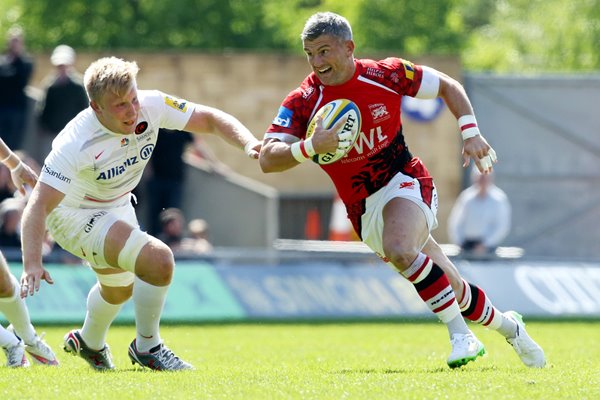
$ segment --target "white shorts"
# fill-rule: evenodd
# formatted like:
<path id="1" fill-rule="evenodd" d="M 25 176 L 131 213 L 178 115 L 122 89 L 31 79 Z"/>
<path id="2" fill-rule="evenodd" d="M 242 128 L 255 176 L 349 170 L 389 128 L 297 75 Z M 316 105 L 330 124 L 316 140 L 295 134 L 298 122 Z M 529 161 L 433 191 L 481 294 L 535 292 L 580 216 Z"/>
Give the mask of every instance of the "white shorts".
<path id="1" fill-rule="evenodd" d="M 365 211 L 361 218 L 362 229 L 361 233 L 362 241 L 373 250 L 377 255 L 385 260 L 382 241 L 383 229 L 384 223 L 382 214 L 385 206 L 389 201 L 395 198 L 404 198 L 413 202 L 420 207 L 425 217 L 428 228 L 430 232 L 436 228 L 438 224 L 436 218 L 438 206 L 438 198 L 437 191 L 433 185 L 431 196 L 431 207 L 424 201 L 421 190 L 421 185 L 418 179 L 413 178 L 402 173 L 397 173 L 390 181 L 387 185 L 366 198 Z"/>
<path id="2" fill-rule="evenodd" d="M 56 207 L 49 215 L 47 219 L 47 226 L 54 240 L 64 249 L 88 262 L 94 268 L 113 268 L 105 261 L 104 250 L 105 239 L 111 226 L 120 219 L 139 230 L 139 224 L 132 204 L 129 202 L 122 206 L 108 209 L 83 209 L 67 207 Z"/>

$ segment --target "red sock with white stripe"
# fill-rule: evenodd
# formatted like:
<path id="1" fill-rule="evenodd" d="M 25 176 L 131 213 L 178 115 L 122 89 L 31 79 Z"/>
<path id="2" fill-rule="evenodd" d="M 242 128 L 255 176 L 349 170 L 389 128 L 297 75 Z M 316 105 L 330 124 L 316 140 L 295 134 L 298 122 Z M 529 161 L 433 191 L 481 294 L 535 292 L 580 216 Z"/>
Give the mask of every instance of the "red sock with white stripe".
<path id="1" fill-rule="evenodd" d="M 442 322 L 446 324 L 450 333 L 468 333 L 469 329 L 463 319 L 453 290 L 447 277 L 444 273 L 442 269 L 423 253 L 420 253 L 409 268 L 402 272 L 402 275 L 408 279 L 415 287 L 420 297 Z"/>
<path id="2" fill-rule="evenodd" d="M 463 292 L 458 301 L 461 312 L 464 317 L 476 323 L 497 331 L 506 337 L 514 337 L 516 330 L 516 323 L 512 320 L 506 317 L 496 308 L 493 305 L 483 290 L 477 286 L 468 282 L 463 279 Z"/>

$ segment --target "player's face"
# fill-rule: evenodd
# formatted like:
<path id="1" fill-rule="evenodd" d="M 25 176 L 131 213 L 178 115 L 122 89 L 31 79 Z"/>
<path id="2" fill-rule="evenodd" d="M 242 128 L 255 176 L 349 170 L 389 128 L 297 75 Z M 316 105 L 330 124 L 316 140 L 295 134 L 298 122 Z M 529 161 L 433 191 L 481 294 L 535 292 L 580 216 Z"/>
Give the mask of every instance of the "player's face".
<path id="1" fill-rule="evenodd" d="M 97 102 L 91 101 L 92 105 L 100 122 L 109 130 L 116 133 L 129 134 L 134 133 L 140 108 L 137 92 L 137 88 L 134 86 L 124 94 L 105 93 L 101 99 Z"/>
<path id="2" fill-rule="evenodd" d="M 314 72 L 323 84 L 328 85 L 340 85 L 350 80 L 354 73 L 355 67 L 353 58 L 354 44 L 352 40 L 345 41 L 329 35 L 322 35 L 314 40 L 304 40 L 303 45 L 308 61 Z"/>

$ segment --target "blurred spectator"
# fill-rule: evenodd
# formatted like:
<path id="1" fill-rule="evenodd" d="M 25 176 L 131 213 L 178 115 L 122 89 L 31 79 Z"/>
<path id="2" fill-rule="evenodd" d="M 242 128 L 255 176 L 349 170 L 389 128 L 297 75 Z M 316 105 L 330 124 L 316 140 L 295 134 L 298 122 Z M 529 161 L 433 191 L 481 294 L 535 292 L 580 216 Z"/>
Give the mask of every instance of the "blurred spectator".
<path id="1" fill-rule="evenodd" d="M 164 210 L 159 214 L 160 227 L 161 227 L 156 237 L 166 244 L 174 251 L 180 250 L 184 236 L 185 219 L 181 210 L 177 208 L 172 207 Z"/>
<path id="2" fill-rule="evenodd" d="M 190 236 L 183 239 L 181 246 L 182 250 L 198 254 L 207 253 L 212 251 L 213 247 L 208 238 L 208 225 L 204 219 L 197 218 L 192 220 L 188 223 L 188 229 Z"/>
<path id="3" fill-rule="evenodd" d="M 162 211 L 159 216 L 161 224 L 161 230 L 156 237 L 167 244 L 175 254 L 179 253 L 194 254 L 203 254 L 213 249 L 207 238 L 207 225 L 205 221 L 201 219 L 195 219 L 190 222 L 189 227 L 192 236 L 188 237 L 185 232 L 186 224 L 185 218 L 181 210 L 177 208 L 169 208 Z"/>
<path id="4" fill-rule="evenodd" d="M 74 50 L 69 46 L 62 44 L 55 48 L 50 58 L 51 62 L 55 69 L 51 74 L 44 79 L 43 84 L 44 97 L 40 103 L 38 114 L 39 129 L 38 136 L 40 140 L 37 147 L 38 152 L 35 156 L 38 162 L 42 163 L 46 156 L 50 152 L 52 141 L 71 119 L 84 109 L 88 107 L 89 103 L 83 83 L 81 74 L 75 70 L 74 65 L 76 54 Z"/>
<path id="5" fill-rule="evenodd" d="M 27 97 L 25 91 L 33 72 L 33 60 L 25 53 L 24 34 L 22 28 L 14 26 L 8 32 L 7 51 L 0 56 L 0 136 L 8 147 L 14 150 L 21 149 L 25 133 L 25 126 L 27 111 Z"/>
<path id="6" fill-rule="evenodd" d="M 148 233 L 155 235 L 160 231 L 161 219 L 156 217 L 164 210 L 170 208 L 181 208 L 182 204 L 185 178 L 185 164 L 182 157 L 186 149 L 191 146 L 195 156 L 204 159 L 217 172 L 222 173 L 227 170 L 204 143 L 200 142 L 198 137 L 184 131 L 160 129 L 156 145 L 149 163 L 150 167 L 147 178 L 146 189 L 146 195 L 148 199 Z M 168 141 L 165 135 L 169 135 Z"/>
<path id="7" fill-rule="evenodd" d="M 450 214 L 448 225 L 450 239 L 455 244 L 461 247 L 462 252 L 477 255 L 484 255 L 494 252 L 509 233 L 511 224 L 511 209 L 507 194 L 494 184 L 493 173 L 487 174 L 482 174 L 474 167 L 471 176 L 472 185 L 463 191 L 457 199 Z"/>
<path id="8" fill-rule="evenodd" d="M 15 198 L 7 198 L 0 203 L 0 247 L 5 248 L 16 248 L 20 249 L 21 245 L 20 232 L 20 223 L 22 214 L 25 204 L 23 198 L 19 199 Z"/>

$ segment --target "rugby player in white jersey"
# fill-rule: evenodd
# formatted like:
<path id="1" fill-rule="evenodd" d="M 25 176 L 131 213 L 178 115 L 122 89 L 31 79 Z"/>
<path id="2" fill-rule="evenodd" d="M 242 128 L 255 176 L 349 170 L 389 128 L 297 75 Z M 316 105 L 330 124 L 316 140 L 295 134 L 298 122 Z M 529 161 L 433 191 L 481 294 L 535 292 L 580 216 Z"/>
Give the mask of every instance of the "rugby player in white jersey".
<path id="1" fill-rule="evenodd" d="M 46 159 L 37 185 L 25 210 L 22 223 L 23 255 L 22 296 L 32 295 L 39 290 L 42 279 L 53 283 L 49 273 L 42 265 L 42 240 L 46 227 L 60 246 L 84 260 L 96 272 L 98 283 L 89 291 L 86 317 L 82 328 L 66 334 L 64 344 L 66 351 L 79 355 L 98 371 L 114 368 L 106 338 L 109 327 L 125 301 L 133 297 L 137 337 L 130 344 L 128 353 L 132 362 L 154 370 L 178 370 L 193 369 L 192 365 L 178 358 L 162 342 L 159 331 L 160 317 L 174 269 L 174 258 L 169 246 L 140 230 L 132 203 L 132 191 L 139 182 L 156 143 L 159 128 L 183 130 L 196 134 L 212 132 L 220 135 L 234 146 L 244 150 L 251 158 L 257 158 L 261 144 L 244 125 L 234 117 L 222 111 L 176 98 L 155 90 L 138 90 L 136 82 L 138 64 L 109 56 L 93 62 L 84 74 L 84 83 L 91 105 L 74 118 L 54 140 L 52 150 Z"/>

